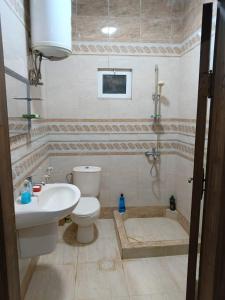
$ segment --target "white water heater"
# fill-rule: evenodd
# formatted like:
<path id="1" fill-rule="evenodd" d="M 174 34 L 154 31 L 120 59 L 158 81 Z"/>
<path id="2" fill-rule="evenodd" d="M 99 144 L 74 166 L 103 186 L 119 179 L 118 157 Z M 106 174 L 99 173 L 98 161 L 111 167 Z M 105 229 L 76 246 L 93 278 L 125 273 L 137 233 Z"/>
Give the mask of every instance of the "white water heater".
<path id="1" fill-rule="evenodd" d="M 52 60 L 56 60 L 63 59 L 69 56 L 72 52 L 72 26 L 71 17 L 72 5 L 71 0 L 30 0 L 31 29 L 31 35 L 32 51 L 41 53 L 43 56 Z"/>

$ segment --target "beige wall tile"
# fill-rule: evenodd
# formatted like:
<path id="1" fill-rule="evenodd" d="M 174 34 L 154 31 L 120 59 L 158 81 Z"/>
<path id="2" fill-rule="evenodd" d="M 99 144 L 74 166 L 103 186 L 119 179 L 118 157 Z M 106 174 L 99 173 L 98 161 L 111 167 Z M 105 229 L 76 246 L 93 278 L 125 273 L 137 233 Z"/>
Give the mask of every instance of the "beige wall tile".
<path id="1" fill-rule="evenodd" d="M 162 18 L 151 18 L 143 16 L 141 20 L 141 41 L 146 41 L 144 42 L 150 41 L 154 43 L 171 43 L 172 41 L 172 26 L 171 19 L 166 17 Z"/>
<path id="2" fill-rule="evenodd" d="M 106 0 L 94 0 L 96 1 L 90 0 L 77 0 L 77 15 L 80 16 L 107 16 L 108 14 L 108 1 Z"/>
<path id="3" fill-rule="evenodd" d="M 179 87 L 178 83 L 180 79 L 180 62 L 179 58 L 160 58 L 150 57 L 108 56 L 101 55 L 79 56 L 73 55 L 69 59 L 55 63 L 46 62 L 46 75 L 48 79 L 46 82 L 47 98 L 46 102 L 49 118 L 80 118 L 148 118 L 153 114 L 154 108 L 154 104 L 152 100 L 152 95 L 154 92 L 154 71 L 156 62 L 159 66 L 160 72 L 160 80 L 164 80 L 166 84 L 163 89 L 162 115 L 165 117 L 172 117 L 177 116 L 177 104 L 179 96 L 177 92 Z M 106 100 L 98 99 L 97 94 L 97 68 L 109 67 L 120 68 L 131 68 L 133 71 L 133 78 L 132 101 L 126 100 Z M 64 99 L 64 109 L 62 113 L 61 107 L 62 99 Z M 63 72 L 64 76 L 60 76 Z"/>
<path id="4" fill-rule="evenodd" d="M 110 17 L 108 23 L 109 26 L 117 27 L 117 31 L 111 36 L 109 38 L 110 41 L 130 42 L 136 42 L 140 40 L 140 22 L 139 18 L 135 17 Z"/>
<path id="5" fill-rule="evenodd" d="M 9 68 L 23 76 L 27 78 L 28 76 L 28 65 L 27 36 L 27 32 L 24 25 L 24 20 L 18 18 L 14 10 L 9 7 L 5 1 L 1 1 L 0 5 L 1 15 L 1 21 L 2 33 L 4 56 L 4 62 L 5 66 Z M 15 36 L 20 38 L 15 38 Z"/>
<path id="6" fill-rule="evenodd" d="M 77 0 L 73 6 L 73 24 L 74 40 L 78 40 L 78 34 L 80 40 L 91 40 L 102 41 L 104 37 L 89 29 L 84 35 L 84 30 L 81 30 L 82 25 L 76 19 L 82 16 L 87 19 L 83 22 L 88 28 L 96 28 L 96 24 L 87 18 L 91 16 L 98 16 L 98 23 L 101 24 L 105 23 L 104 18 L 109 15 L 111 17 L 122 18 L 118 24 L 117 22 L 118 31 L 113 37 L 113 41 L 140 41 L 144 42 L 177 43 L 183 41 L 201 26 L 202 4 L 209 1 L 200 0 L 196 1 L 183 1 L 178 0 L 174 1 L 166 0 L 145 0 L 141 1 L 137 0 L 109 0 L 109 4 L 106 0 L 90 1 L 92 0 Z M 168 36 L 168 28 L 179 29 L 175 32 L 173 31 Z M 126 17 L 133 17 L 132 23 L 128 24 Z M 129 26 L 135 34 L 135 37 L 129 33 Z M 135 30 L 141 26 L 142 35 Z M 77 33 L 77 29 L 79 26 L 79 32 Z M 162 26 L 156 25 L 162 23 Z M 177 23 L 180 26 L 177 28 Z"/>
<path id="7" fill-rule="evenodd" d="M 116 17 L 123 16 L 139 16 L 140 14 L 140 10 L 141 6 L 140 3 L 142 3 L 138 0 L 110 0 L 109 3 L 109 15 L 112 16 Z"/>
<path id="8" fill-rule="evenodd" d="M 75 22 L 75 27 L 73 30 L 73 39 L 77 41 L 81 40 L 94 41 L 98 40 L 99 41 L 106 41 L 108 38 L 108 36 L 103 34 L 101 31 L 102 27 L 108 26 L 108 18 L 106 17 L 98 18 L 100 17 L 93 16 L 87 17 L 89 16 L 77 16 Z"/>
<path id="9" fill-rule="evenodd" d="M 142 0 L 141 10 L 141 14 L 144 16 L 146 16 L 154 18 L 168 17 L 171 15 L 173 4 L 172 6 L 171 1 L 159 0 Z"/>

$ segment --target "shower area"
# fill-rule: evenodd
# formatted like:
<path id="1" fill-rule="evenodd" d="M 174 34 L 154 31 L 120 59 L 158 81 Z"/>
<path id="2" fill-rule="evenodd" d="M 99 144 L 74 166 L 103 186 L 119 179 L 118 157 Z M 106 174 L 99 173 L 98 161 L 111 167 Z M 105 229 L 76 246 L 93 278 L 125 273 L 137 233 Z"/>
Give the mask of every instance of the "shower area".
<path id="1" fill-rule="evenodd" d="M 142 207 L 128 207 L 124 215 L 116 210 L 113 213 L 121 257 L 124 259 L 147 257 L 177 255 L 188 254 L 189 242 L 189 221 L 180 211 L 176 209 L 176 198 L 172 195 L 167 199 L 169 203 L 160 203 L 160 205 L 154 205 Z M 164 128 L 162 110 L 163 100 L 165 97 L 163 93 L 163 89 L 165 82 L 159 80 L 159 67 L 156 63 L 154 71 L 154 92 L 152 96 L 154 112 L 151 116 L 151 128 L 154 141 L 151 143 L 152 148 L 144 152 L 146 159 L 146 163 L 148 171 L 146 178 L 152 185 L 152 191 L 161 202 L 161 177 L 161 171 L 165 166 L 165 158 L 166 154 L 163 145 L 165 133 Z M 154 185 L 159 185 L 155 194 Z M 177 174 L 173 174 L 175 179 Z M 187 182 L 191 183 L 190 178 Z M 171 160 L 168 156 L 166 159 Z M 176 193 L 175 188 L 173 193 Z"/>
<path id="2" fill-rule="evenodd" d="M 150 116 L 148 131 L 145 136 L 149 143 L 143 144 L 147 149 L 143 150 L 142 156 L 139 160 L 142 170 L 139 174 L 138 188 L 139 192 L 136 205 L 128 206 L 125 214 L 121 214 L 115 209 L 113 213 L 121 257 L 124 259 L 188 254 L 190 229 L 192 192 L 193 180 L 194 167 L 197 112 L 197 107 L 203 83 L 199 79 L 199 73 L 208 73 L 207 64 L 203 57 L 209 55 L 209 70 L 213 70 L 213 60 L 216 17 L 215 0 L 212 21 L 212 27 L 208 26 L 206 33 L 201 31 L 202 18 L 202 10 L 191 2 L 182 6 L 184 10 L 182 14 L 186 19 L 182 26 L 178 55 L 161 55 L 151 58 L 155 64 L 151 69 L 152 98 L 151 107 L 152 114 Z M 208 123 L 210 106 L 207 102 L 206 132 L 204 136 L 197 135 L 197 142 L 202 143 L 204 137 L 204 170 L 207 155 Z M 211 46 L 209 46 L 210 54 L 206 52 L 206 46 L 201 46 L 201 41 L 205 40 L 208 33 L 210 37 L 209 29 L 211 33 Z M 139 205 L 143 199 L 143 190 L 151 203 Z M 201 226 L 195 230 L 200 232 L 196 248 L 200 249 L 201 233 Z M 195 10 L 195 17 L 194 24 L 190 24 L 190 13 Z M 200 225 L 202 221 L 202 212 L 203 202 L 200 208 L 196 207 L 200 210 Z M 205 108 L 198 108 L 198 118 L 201 119 L 201 111 Z M 195 23 L 195 31 L 190 34 Z M 143 138 L 143 134 L 139 134 L 139 139 Z M 196 152 L 201 147 L 197 144 Z M 209 91 L 208 100 L 212 96 Z M 208 80 L 212 71 L 209 71 Z M 203 178 L 203 191 L 204 189 L 204 176 Z M 180 5 L 182 1 L 178 1 Z"/>

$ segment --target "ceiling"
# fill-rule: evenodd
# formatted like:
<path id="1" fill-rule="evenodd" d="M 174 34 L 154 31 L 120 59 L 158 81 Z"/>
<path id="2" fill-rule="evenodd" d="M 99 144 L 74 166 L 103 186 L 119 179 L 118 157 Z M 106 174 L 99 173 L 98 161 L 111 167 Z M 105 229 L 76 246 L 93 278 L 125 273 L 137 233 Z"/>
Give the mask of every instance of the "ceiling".
<path id="1" fill-rule="evenodd" d="M 180 43 L 186 37 L 200 27 L 201 19 L 201 7 L 203 0 L 73 0 L 73 41 L 96 41 L 129 42 L 171 43 Z M 101 29 L 108 26 L 117 28 L 113 35 L 103 34 Z"/>

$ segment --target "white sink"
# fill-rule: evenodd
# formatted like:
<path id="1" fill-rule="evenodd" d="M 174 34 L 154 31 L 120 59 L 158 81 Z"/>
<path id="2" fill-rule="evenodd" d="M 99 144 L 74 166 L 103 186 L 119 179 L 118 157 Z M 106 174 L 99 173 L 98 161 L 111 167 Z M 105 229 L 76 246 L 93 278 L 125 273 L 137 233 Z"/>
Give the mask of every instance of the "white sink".
<path id="1" fill-rule="evenodd" d="M 57 240 L 57 225 L 58 221 L 72 212 L 76 206 L 80 198 L 80 190 L 75 185 L 60 183 L 48 184 L 42 187 L 42 191 L 36 194 L 32 197 L 32 201 L 28 204 L 21 204 L 19 199 L 16 200 L 15 205 L 16 229 L 18 230 L 18 235 L 21 257 L 30 257 L 48 253 L 54 250 Z"/>
<path id="2" fill-rule="evenodd" d="M 36 193 L 29 204 L 21 204 L 18 198 L 15 204 L 16 226 L 17 230 L 24 228 L 55 222 L 56 222 L 71 213 L 77 204 L 79 200 L 80 196 L 80 191 L 75 185 L 67 184 L 59 183 L 61 184 L 48 184 L 42 187 L 42 191 L 40 193 Z"/>

